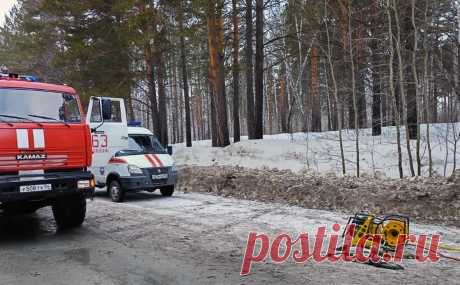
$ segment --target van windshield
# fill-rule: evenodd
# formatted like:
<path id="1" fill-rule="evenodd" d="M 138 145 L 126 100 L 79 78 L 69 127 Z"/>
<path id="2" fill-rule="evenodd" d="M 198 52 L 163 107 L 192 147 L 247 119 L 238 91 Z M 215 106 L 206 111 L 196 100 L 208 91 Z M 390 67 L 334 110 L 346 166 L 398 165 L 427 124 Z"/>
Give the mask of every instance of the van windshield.
<path id="1" fill-rule="evenodd" d="M 81 118 L 79 106 L 76 96 L 70 94 L 36 90 L 1 88 L 0 89 L 0 114 L 3 115 L 2 120 L 9 122 L 22 122 L 32 120 L 42 122 L 51 122 L 60 121 L 70 123 L 81 123 Z"/>
<path id="2" fill-rule="evenodd" d="M 156 137 L 152 135 L 129 135 L 128 141 L 129 143 L 129 148 L 118 153 L 119 156 L 127 155 L 144 154 L 168 154 L 167 150 L 163 147 Z"/>

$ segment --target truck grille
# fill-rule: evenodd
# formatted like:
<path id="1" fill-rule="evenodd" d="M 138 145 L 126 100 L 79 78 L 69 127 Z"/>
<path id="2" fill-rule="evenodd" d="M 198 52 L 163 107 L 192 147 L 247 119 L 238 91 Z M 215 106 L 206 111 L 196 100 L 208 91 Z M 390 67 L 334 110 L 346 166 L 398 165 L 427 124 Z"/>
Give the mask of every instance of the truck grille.
<path id="1" fill-rule="evenodd" d="M 169 167 L 165 167 L 161 168 L 150 168 L 148 169 L 148 173 L 151 175 L 164 174 L 169 173 Z"/>
<path id="2" fill-rule="evenodd" d="M 169 174 L 169 167 L 165 167 L 161 168 L 150 168 L 146 171 L 152 182 L 155 185 L 161 185 L 167 183 L 168 179 L 158 179 L 154 180 L 152 179 L 152 175 L 158 175 L 165 174 Z"/>
<path id="3" fill-rule="evenodd" d="M 8 172 L 12 169 L 43 169 L 58 168 L 66 166 L 68 163 L 68 155 L 48 155 L 47 159 L 41 160 L 32 160 L 18 161 L 15 156 L 10 156 L 0 157 L 0 173 Z"/>

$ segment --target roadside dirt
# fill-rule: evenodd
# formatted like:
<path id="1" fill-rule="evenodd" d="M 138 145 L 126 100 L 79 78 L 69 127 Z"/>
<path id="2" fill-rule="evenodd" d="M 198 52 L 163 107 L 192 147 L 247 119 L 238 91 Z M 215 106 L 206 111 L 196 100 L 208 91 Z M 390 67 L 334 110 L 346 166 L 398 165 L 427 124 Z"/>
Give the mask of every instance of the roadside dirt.
<path id="1" fill-rule="evenodd" d="M 299 206 L 304 208 L 337 211 L 350 214 L 361 212 L 367 212 L 377 214 L 399 214 L 408 216 L 415 221 L 425 223 L 437 223 L 448 225 L 459 226 L 460 216 L 460 173 L 448 179 L 442 177 L 397 179 L 366 177 L 338 177 L 334 174 L 326 175 L 318 175 L 310 173 L 295 173 L 288 170 L 266 169 L 252 169 L 237 167 L 211 167 L 189 166 L 180 168 L 180 189 L 185 192 L 190 191 L 264 202 L 273 202 Z"/>

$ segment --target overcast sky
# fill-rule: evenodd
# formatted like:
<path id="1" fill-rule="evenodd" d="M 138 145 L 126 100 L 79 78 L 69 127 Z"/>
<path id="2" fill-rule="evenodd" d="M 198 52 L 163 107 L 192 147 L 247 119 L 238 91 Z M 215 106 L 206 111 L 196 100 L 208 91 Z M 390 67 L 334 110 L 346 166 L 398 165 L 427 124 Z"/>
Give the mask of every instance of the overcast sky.
<path id="1" fill-rule="evenodd" d="M 0 25 L 2 25 L 4 24 L 4 20 L 5 16 L 12 7 L 16 2 L 16 0 L 0 0 Z"/>

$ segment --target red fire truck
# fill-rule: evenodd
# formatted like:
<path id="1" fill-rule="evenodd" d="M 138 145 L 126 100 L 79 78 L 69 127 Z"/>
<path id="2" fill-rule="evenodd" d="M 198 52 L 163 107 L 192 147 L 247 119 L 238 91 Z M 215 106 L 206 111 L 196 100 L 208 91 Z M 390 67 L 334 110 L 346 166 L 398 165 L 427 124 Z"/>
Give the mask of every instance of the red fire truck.
<path id="1" fill-rule="evenodd" d="M 86 199 L 94 195 L 94 183 L 93 175 L 86 169 L 91 165 L 92 153 L 91 138 L 89 126 L 85 122 L 80 102 L 75 90 L 67 86 L 35 82 L 35 78 L 28 76 L 20 76 L 13 74 L 1 74 L 0 79 L 0 215 L 11 215 L 36 212 L 41 207 L 51 206 L 58 228 L 63 229 L 77 227 L 83 223 L 86 213 Z"/>

